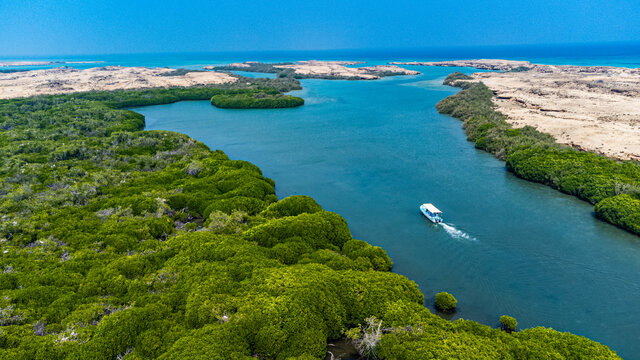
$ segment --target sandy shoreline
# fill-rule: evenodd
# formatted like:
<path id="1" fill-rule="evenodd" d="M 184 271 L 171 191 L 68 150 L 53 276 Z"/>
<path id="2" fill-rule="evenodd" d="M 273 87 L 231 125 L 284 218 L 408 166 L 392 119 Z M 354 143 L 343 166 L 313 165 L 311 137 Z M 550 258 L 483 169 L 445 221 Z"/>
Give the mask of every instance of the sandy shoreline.
<path id="1" fill-rule="evenodd" d="M 161 68 L 129 67 L 110 66 L 83 70 L 68 68 L 59 68 L 0 74 L 0 99 L 35 96 L 35 95 L 69 93 L 76 92 L 165 87 L 192 86 L 227 83 L 233 82 L 237 79 L 225 73 L 211 72 L 190 72 L 183 75 L 173 76 L 165 76 L 176 69 Z"/>
<path id="2" fill-rule="evenodd" d="M 476 73 L 472 75 L 475 81 L 483 81 L 495 94 L 493 101 L 501 112 L 508 116 L 508 122 L 515 127 L 534 126 L 539 130 L 551 134 L 559 143 L 569 145 L 579 149 L 598 153 L 621 160 L 640 160 L 640 69 L 598 66 L 544 65 L 520 61 L 496 60 L 464 60 L 456 61 L 416 63 L 401 63 L 407 65 L 474 67 L 480 69 L 508 71 L 500 72 Z"/>

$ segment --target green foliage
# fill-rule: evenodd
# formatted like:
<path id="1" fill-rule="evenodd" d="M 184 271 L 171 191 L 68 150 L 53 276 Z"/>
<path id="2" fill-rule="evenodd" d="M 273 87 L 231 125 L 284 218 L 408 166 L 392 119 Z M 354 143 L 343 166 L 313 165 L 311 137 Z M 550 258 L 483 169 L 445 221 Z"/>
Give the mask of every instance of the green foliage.
<path id="1" fill-rule="evenodd" d="M 609 197 L 596 204 L 595 209 L 596 216 L 623 228 L 633 233 L 640 234 L 640 195 L 636 194 L 632 195 L 628 194 L 623 194 L 615 196 Z"/>
<path id="2" fill-rule="evenodd" d="M 302 195 L 293 195 L 295 196 L 290 196 L 268 206 L 269 207 L 260 214 L 263 216 L 269 218 L 278 218 L 288 216 L 295 216 L 304 213 L 315 213 L 322 210 L 319 204 L 311 197 Z"/>
<path id="3" fill-rule="evenodd" d="M 547 148 L 532 147 L 512 152 L 507 158 L 507 168 L 518 176 L 528 180 L 542 183 L 595 204 L 606 198 L 618 195 L 620 191 L 636 191 L 640 185 L 640 167 L 631 162 L 621 163 L 595 154 L 566 148 Z"/>
<path id="4" fill-rule="evenodd" d="M 181 69 L 176 69 L 172 71 L 164 73 L 160 73 L 159 76 L 164 76 L 168 77 L 177 76 L 183 76 L 191 72 L 205 72 L 205 70 L 188 69 L 180 68 Z"/>
<path id="5" fill-rule="evenodd" d="M 399 301 L 388 305 L 382 317 L 384 332 L 376 349 L 378 357 L 389 360 L 394 359 L 524 359 L 621 359 L 608 348 L 585 338 L 567 333 L 560 333 L 551 329 L 541 328 L 534 328 L 511 334 L 472 321 L 460 320 L 450 322 L 432 314 L 425 308 L 415 304 Z"/>
<path id="6" fill-rule="evenodd" d="M 437 110 L 441 113 L 447 114 L 462 120 L 466 120 L 474 116 L 481 115 L 492 119 L 503 120 L 504 116 L 494 110 L 495 107 L 491 101 L 493 94 L 490 89 L 486 87 L 483 83 L 472 83 L 468 87 L 459 92 L 440 101 L 436 106 Z"/>
<path id="7" fill-rule="evenodd" d="M 508 71 L 509 72 L 522 72 L 529 71 L 531 68 L 524 66 L 521 66 L 514 68 Z"/>
<path id="8" fill-rule="evenodd" d="M 464 88 L 459 92 L 441 101 L 436 105 L 439 112 L 461 119 L 469 140 L 474 142 L 476 147 L 491 153 L 500 159 L 505 160 L 507 169 L 519 177 L 531 181 L 542 183 L 595 204 L 603 202 L 602 206 L 596 206 L 596 215 L 602 219 L 636 234 L 640 234 L 640 219 L 637 215 L 638 206 L 634 200 L 640 193 L 640 166 L 633 162 L 620 162 L 595 154 L 576 150 L 558 145 L 550 135 L 538 131 L 530 126 L 514 129 L 506 122 L 503 114 L 496 112 L 491 101 L 493 94 L 484 84 L 458 80 L 461 76 L 454 73 L 448 83 Z"/>
<path id="9" fill-rule="evenodd" d="M 289 62 L 269 63 L 252 62 L 248 62 L 240 66 L 234 66 L 233 64 L 227 65 L 216 66 L 213 70 L 220 71 L 226 71 L 237 70 L 250 72 L 271 73 L 282 73 L 286 70 L 276 66 L 286 65 L 290 65 L 294 63 Z"/>
<path id="10" fill-rule="evenodd" d="M 354 239 L 346 242 L 342 249 L 344 255 L 361 263 L 372 265 L 370 267 L 376 270 L 387 271 L 391 270 L 392 264 L 391 260 L 383 249 L 376 246 L 372 246 L 366 242 Z"/>
<path id="11" fill-rule="evenodd" d="M 445 312 L 451 312 L 455 311 L 456 307 L 457 301 L 453 295 L 449 293 L 445 292 L 441 292 L 436 294 L 435 299 L 435 305 L 438 310 Z"/>
<path id="12" fill-rule="evenodd" d="M 517 320 L 514 318 L 510 316 L 505 315 L 501 315 L 499 321 L 500 319 L 501 328 L 502 330 L 510 333 L 511 332 L 515 331 L 517 326 Z"/>
<path id="13" fill-rule="evenodd" d="M 118 108 L 209 98 L 217 94 L 259 90 L 278 93 L 282 87 L 297 83 L 292 79 L 263 80 L 219 87 L 137 90 L 48 96 L 0 101 L 0 270 L 0 359 L 251 359 L 308 359 L 325 357 L 328 339 L 336 339 L 373 316 L 399 326 L 420 323 L 432 337 L 415 336 L 402 344 L 385 333 L 375 351 L 395 359 L 397 350 L 424 357 L 433 352 L 414 351 L 416 342 L 454 336 L 463 329 L 430 315 L 423 305 L 423 296 L 414 282 L 388 271 L 392 264 L 384 250 L 352 238 L 344 218 L 323 210 L 311 197 L 295 196 L 277 201 L 273 182 L 251 163 L 233 160 L 184 135 L 162 131 L 142 131 L 145 118 L 134 112 Z M 567 354 L 576 353 L 612 357 L 607 348 L 587 340 L 575 341 L 574 336 L 543 330 L 514 334 L 522 337 L 517 348 L 525 354 Z M 502 348 L 498 335 L 464 335 L 456 344 L 472 339 L 483 348 Z M 477 323 L 467 322 L 464 332 L 491 332 Z M 445 355 L 450 343 L 437 341 L 427 345 Z M 455 349 L 471 357 L 477 349 L 459 346 Z"/>
<path id="14" fill-rule="evenodd" d="M 229 94 L 224 94 L 216 95 L 211 98 L 211 103 L 215 106 L 221 108 L 244 109 L 259 109 L 296 107 L 304 104 L 304 100 L 301 98 L 289 95 L 277 94 L 272 94 L 260 91 L 258 92 L 249 91 L 245 93 Z"/>
<path id="15" fill-rule="evenodd" d="M 452 73 L 446 77 L 443 83 L 444 85 L 457 86 L 463 86 L 456 83 L 460 80 L 472 80 L 473 78 L 461 72 L 457 71 L 453 73 Z"/>
<path id="16" fill-rule="evenodd" d="M 346 221 L 339 215 L 331 212 L 322 211 L 312 214 L 304 213 L 294 217 L 287 217 L 276 219 L 248 230 L 245 234 L 247 240 L 255 242 L 262 246 L 271 247 L 279 243 L 286 242 L 290 239 L 295 238 L 300 238 L 314 249 L 332 249 L 339 250 L 351 237 Z"/>
<path id="17" fill-rule="evenodd" d="M 143 132 L 144 117 L 118 107 L 207 98 L 217 94 L 256 92 L 251 83 L 244 89 L 220 88 L 163 89 L 75 94 L 0 101 L 1 199 L 0 245 L 3 255 L 0 278 L 0 358 L 41 359 L 183 358 L 248 358 L 257 353 L 261 358 L 324 357 L 327 339 L 340 337 L 345 328 L 355 325 L 371 314 L 379 314 L 386 301 L 403 300 L 420 303 L 423 297 L 414 283 L 398 275 L 373 270 L 390 270 L 390 261 L 383 250 L 352 239 L 345 221 L 339 215 L 325 211 L 310 197 L 296 196 L 277 202 L 273 181 L 263 177 L 259 168 L 247 162 L 229 160 L 227 156 L 181 134 L 158 131 Z M 279 94 L 278 88 L 261 88 L 260 92 Z"/>

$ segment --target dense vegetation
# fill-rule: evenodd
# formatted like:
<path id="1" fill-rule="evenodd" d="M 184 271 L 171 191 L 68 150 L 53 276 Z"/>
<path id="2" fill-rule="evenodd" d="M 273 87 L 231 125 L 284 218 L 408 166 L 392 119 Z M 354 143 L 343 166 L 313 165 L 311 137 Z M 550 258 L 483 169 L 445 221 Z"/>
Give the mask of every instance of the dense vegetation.
<path id="1" fill-rule="evenodd" d="M 445 292 L 441 292 L 436 294 L 435 299 L 435 306 L 438 310 L 446 312 L 452 312 L 456 310 L 457 301 L 453 295 L 449 293 Z"/>
<path id="2" fill-rule="evenodd" d="M 574 335 L 538 328 L 511 334 L 463 319 L 452 323 L 433 315 L 423 305 L 423 296 L 414 282 L 390 272 L 391 262 L 384 250 L 353 238 L 343 217 L 323 210 L 311 197 L 295 196 L 277 201 L 272 180 L 264 177 L 255 165 L 229 158 L 184 135 L 165 131 L 143 131 L 144 116 L 120 108 L 208 98 L 239 88 L 238 84 L 212 88 L 162 89 L 58 95 L 0 101 L 0 270 L 0 359 L 254 359 L 308 359 L 325 357 L 327 340 L 339 338 L 347 331 L 358 341 L 360 331 L 375 335 L 366 339 L 371 352 L 387 359 L 455 358 L 618 358 L 607 347 Z M 242 81 L 248 89 L 292 87 L 276 80 Z M 377 333 L 362 324 L 379 324 Z"/>
<path id="3" fill-rule="evenodd" d="M 596 204 L 595 209 L 596 215 L 600 218 L 615 224 L 631 232 L 638 234 L 640 234 L 640 196 L 637 192 L 636 194 L 624 194 L 608 197 Z"/>
<path id="4" fill-rule="evenodd" d="M 512 332 L 516 330 L 517 326 L 517 320 L 510 316 L 504 315 L 500 317 L 500 319 L 501 329 L 508 332 Z"/>
<path id="5" fill-rule="evenodd" d="M 364 326 L 358 331 L 349 331 L 348 335 L 355 340 L 362 354 L 373 354 L 379 358 L 404 360 L 423 359 L 484 359 L 488 360 L 505 359 L 607 359 L 613 356 L 607 349 L 597 345 L 585 338 L 540 327 L 509 333 L 470 321 L 461 319 L 451 322 L 432 314 L 425 308 L 417 304 L 403 301 L 388 304 L 381 319 L 369 318 Z"/>
<path id="6" fill-rule="evenodd" d="M 262 90 L 239 90 L 231 92 L 228 91 L 222 94 L 214 95 L 211 99 L 211 103 L 215 106 L 221 108 L 246 109 L 254 109 L 283 108 L 296 107 L 304 104 L 304 99 L 289 95 L 285 95 L 278 92 Z"/>
<path id="7" fill-rule="evenodd" d="M 595 154 L 561 146 L 548 134 L 542 133 L 529 126 L 517 129 L 512 128 L 505 120 L 505 116 L 496 111 L 491 100 L 493 93 L 482 83 L 460 81 L 458 75 L 444 81 L 463 88 L 461 91 L 443 100 L 437 104 L 438 111 L 461 119 L 469 140 L 474 142 L 477 148 L 490 152 L 500 159 L 506 160 L 506 168 L 518 176 L 527 180 L 542 183 L 595 204 L 596 215 L 600 218 L 640 235 L 640 201 L 638 197 L 640 190 L 640 166 L 634 162 L 620 162 Z"/>
<path id="8" fill-rule="evenodd" d="M 455 86 L 459 86 L 463 86 L 464 83 L 462 82 L 458 85 L 458 81 L 463 80 L 470 80 L 474 79 L 470 76 L 458 71 L 455 72 L 447 76 L 444 81 L 444 85 Z"/>

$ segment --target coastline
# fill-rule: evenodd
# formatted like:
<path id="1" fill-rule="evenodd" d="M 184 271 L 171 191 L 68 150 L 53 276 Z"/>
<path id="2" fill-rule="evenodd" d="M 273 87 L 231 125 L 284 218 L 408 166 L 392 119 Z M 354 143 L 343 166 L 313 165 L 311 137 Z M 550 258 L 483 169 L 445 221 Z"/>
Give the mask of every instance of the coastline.
<path id="1" fill-rule="evenodd" d="M 499 111 L 494 103 L 495 93 L 482 82 L 476 81 L 475 77 L 456 72 L 451 74 L 445 80 L 443 84 L 462 88 L 461 91 L 440 101 L 436 107 L 439 112 L 450 115 L 463 121 L 463 127 L 469 140 L 475 143 L 476 148 L 482 149 L 505 161 L 507 170 L 526 180 L 541 183 L 594 204 L 594 208 L 596 217 L 640 236 L 640 166 L 635 162 L 629 161 L 623 162 L 581 149 L 568 148 L 546 133 L 538 131 L 535 127 L 529 126 L 514 128 L 510 122 L 508 116 Z"/>
<path id="2" fill-rule="evenodd" d="M 482 82 L 492 90 L 494 94 L 492 101 L 497 107 L 498 111 L 506 115 L 506 121 L 515 128 L 532 126 L 541 131 L 552 135 L 559 144 L 567 145 L 577 149 L 597 153 L 619 160 L 640 160 L 640 73 L 640 69 L 598 66 L 551 65 L 533 64 L 527 61 L 516 61 L 492 59 L 436 62 L 414 62 L 397 64 L 425 66 L 466 67 L 495 71 L 471 74 L 473 81 Z"/>

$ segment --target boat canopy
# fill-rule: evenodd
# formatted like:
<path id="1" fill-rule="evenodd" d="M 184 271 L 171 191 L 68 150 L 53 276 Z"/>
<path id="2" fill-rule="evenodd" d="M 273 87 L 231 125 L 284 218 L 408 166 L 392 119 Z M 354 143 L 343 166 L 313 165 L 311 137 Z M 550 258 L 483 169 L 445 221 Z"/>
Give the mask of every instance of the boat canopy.
<path id="1" fill-rule="evenodd" d="M 427 204 L 423 204 L 427 211 L 434 214 L 439 214 L 443 212 L 441 211 L 434 206 L 434 205 L 430 203 L 425 203 Z"/>

